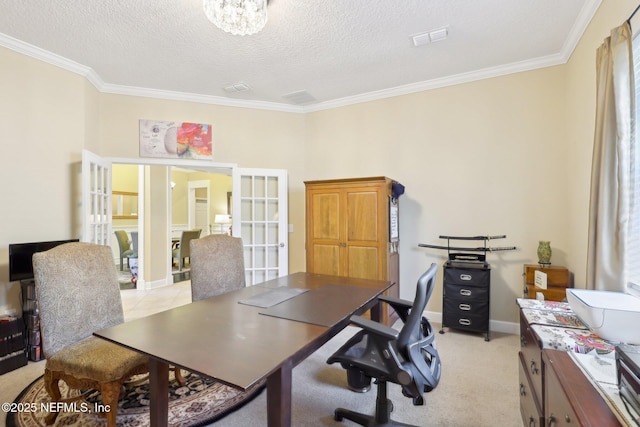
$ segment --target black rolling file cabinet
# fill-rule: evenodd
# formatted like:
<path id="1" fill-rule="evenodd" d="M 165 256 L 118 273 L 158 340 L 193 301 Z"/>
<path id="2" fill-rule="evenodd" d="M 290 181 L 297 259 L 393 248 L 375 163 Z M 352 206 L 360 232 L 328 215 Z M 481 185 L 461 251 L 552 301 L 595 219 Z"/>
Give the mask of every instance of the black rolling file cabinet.
<path id="1" fill-rule="evenodd" d="M 486 261 L 486 252 L 496 251 L 515 250 L 515 247 L 488 247 L 488 242 L 493 239 L 504 239 L 507 235 L 499 235 L 495 236 L 474 236 L 470 237 L 448 236 L 438 236 L 442 239 L 447 239 L 447 246 L 441 245 L 420 244 L 417 246 L 430 248 L 448 250 L 448 260 L 444 263 L 443 274 L 443 294 L 442 325 L 440 333 L 444 333 L 445 327 L 484 333 L 486 342 L 490 340 L 490 297 L 491 267 Z M 458 247 L 450 245 L 452 240 L 481 241 L 483 246 L 475 247 Z"/>
<path id="2" fill-rule="evenodd" d="M 489 317 L 490 309 L 490 266 L 484 262 L 473 262 L 449 260 L 444 264 L 443 275 L 443 308 L 441 333 L 445 333 L 443 328 L 447 327 L 485 333 L 485 340 L 490 341 Z"/>

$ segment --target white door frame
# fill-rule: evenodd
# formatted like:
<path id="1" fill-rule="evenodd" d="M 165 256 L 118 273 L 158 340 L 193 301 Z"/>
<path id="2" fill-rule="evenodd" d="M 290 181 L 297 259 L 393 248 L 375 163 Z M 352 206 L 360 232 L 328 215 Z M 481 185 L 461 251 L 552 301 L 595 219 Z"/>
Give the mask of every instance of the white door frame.
<path id="1" fill-rule="evenodd" d="M 103 157 L 83 149 L 83 160 L 85 160 L 85 151 L 88 161 L 83 161 L 83 177 L 85 175 L 85 163 L 101 164 L 108 169 L 107 173 L 111 177 L 111 164 L 128 164 L 142 166 L 153 166 L 180 167 L 190 168 L 210 173 L 220 173 L 231 175 L 238 164 L 230 163 L 217 163 L 208 161 L 150 158 L 117 158 Z M 169 268 L 164 283 L 147 284 L 144 277 L 144 246 L 139 244 L 139 273 L 137 285 L 137 289 L 146 289 L 173 283 L 173 277 L 171 273 L 171 259 L 172 253 L 168 244 L 167 255 Z M 83 221 L 82 240 L 87 242 L 94 234 L 89 233 L 89 226 L 91 218 L 88 201 L 85 201 L 90 189 L 83 184 L 83 203 L 81 219 Z M 139 219 L 144 220 L 143 202 L 145 197 L 144 174 L 139 174 Z M 109 178 L 105 198 L 109 201 L 108 208 L 110 213 L 111 205 L 111 181 Z M 138 225 L 139 241 L 144 243 L 144 228 L 139 220 Z M 167 219 L 171 219 L 171 192 L 168 190 Z M 106 238 L 110 240 L 111 220 L 109 215 L 106 234 Z M 167 241 L 171 241 L 171 230 L 168 226 L 167 233 Z"/>
<path id="2" fill-rule="evenodd" d="M 206 221 L 206 227 L 202 236 L 210 234 L 210 181 L 206 180 L 200 180 L 196 181 L 188 181 L 188 225 L 189 229 L 194 229 L 196 224 L 196 189 L 206 188 L 206 210 L 207 214 Z"/>
<path id="3" fill-rule="evenodd" d="M 254 227 L 258 225 L 264 227 L 277 226 L 277 236 L 270 236 L 272 241 L 265 241 L 256 246 L 254 241 L 243 242 L 246 249 L 261 247 L 265 250 L 276 250 L 278 254 L 278 265 L 263 267 L 245 264 L 252 276 L 257 272 L 271 274 L 275 272 L 278 276 L 288 274 L 288 196 L 287 171 L 274 169 L 258 169 L 238 168 L 236 164 L 216 163 L 205 161 L 166 159 L 126 158 L 114 158 L 102 157 L 87 151 L 86 160 L 83 154 L 83 171 L 85 183 L 90 183 L 90 168 L 85 174 L 85 164 L 98 164 L 102 168 L 101 175 L 110 177 L 102 185 L 99 196 L 103 201 L 108 201 L 108 206 L 103 207 L 101 212 L 111 213 L 111 164 L 129 164 L 143 166 L 167 166 L 167 182 L 170 182 L 169 175 L 170 167 L 182 167 L 194 169 L 209 173 L 224 173 L 232 176 L 233 198 L 232 223 L 234 236 L 242 237 L 243 226 Z M 242 178 L 263 178 L 277 180 L 277 196 L 267 196 L 253 200 L 253 196 L 245 197 L 242 192 Z M 277 218 L 267 218 L 256 222 L 252 219 L 244 219 L 247 213 L 243 212 L 243 202 L 250 204 L 257 200 L 267 204 L 275 202 Z M 88 205 L 92 187 L 83 183 L 83 234 L 82 239 L 88 242 L 91 236 L 95 239 L 95 232 L 84 224 L 92 224 L 92 212 L 88 207 L 97 205 Z M 139 273 L 138 288 L 142 289 L 153 286 L 144 281 L 144 249 L 139 245 L 142 254 L 139 260 Z M 154 287 L 173 283 L 173 277 L 171 273 L 171 247 L 167 244 L 168 273 L 162 283 L 153 284 Z M 171 218 L 171 187 L 167 185 L 167 199 L 166 214 L 170 224 Z M 102 225 L 98 227 L 101 234 L 108 241 L 110 237 L 111 219 L 109 214 L 106 225 L 107 230 L 102 230 Z M 145 200 L 144 185 L 139 182 L 139 200 Z M 138 222 L 140 242 L 144 242 L 144 227 Z M 171 242 L 171 228 L 167 227 L 167 241 Z M 139 216 L 144 221 L 144 212 L 140 211 Z M 144 203 L 138 203 L 141 210 Z M 254 283 L 248 282 L 248 286 Z"/>

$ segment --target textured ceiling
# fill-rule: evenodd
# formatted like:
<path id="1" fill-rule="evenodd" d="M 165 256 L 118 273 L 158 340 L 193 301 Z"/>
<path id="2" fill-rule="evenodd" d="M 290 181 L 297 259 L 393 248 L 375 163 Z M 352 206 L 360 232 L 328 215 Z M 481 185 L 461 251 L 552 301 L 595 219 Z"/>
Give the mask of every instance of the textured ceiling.
<path id="1" fill-rule="evenodd" d="M 84 74 L 102 91 L 199 100 L 278 109 L 292 106 L 312 110 L 389 96 L 566 62 L 601 0 L 323 0 L 269 0 L 269 21 L 261 32 L 252 36 L 233 36 L 218 29 L 205 18 L 201 0 L 3 0 L 0 4 L 0 44 Z M 410 35 L 447 27 L 448 39 L 418 47 L 412 45 Z M 315 100 L 298 105 L 285 95 L 304 90 Z M 230 94 L 223 88 L 241 82 L 249 86 L 250 90 Z"/>

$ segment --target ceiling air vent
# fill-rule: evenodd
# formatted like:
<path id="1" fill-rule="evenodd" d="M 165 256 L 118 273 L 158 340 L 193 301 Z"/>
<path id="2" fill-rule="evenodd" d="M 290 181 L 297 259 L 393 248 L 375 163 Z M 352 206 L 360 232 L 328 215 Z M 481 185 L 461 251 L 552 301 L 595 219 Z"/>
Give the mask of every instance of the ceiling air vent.
<path id="1" fill-rule="evenodd" d="M 316 101 L 316 98 L 315 98 L 305 90 L 299 90 L 301 91 L 292 92 L 288 94 L 281 96 L 285 99 L 295 104 L 300 105 L 304 105 Z"/>
<path id="2" fill-rule="evenodd" d="M 433 42 L 445 40 L 448 36 L 448 28 L 445 27 L 440 29 L 434 30 L 427 32 L 417 34 L 410 36 L 411 39 L 414 46 L 417 47 Z"/>

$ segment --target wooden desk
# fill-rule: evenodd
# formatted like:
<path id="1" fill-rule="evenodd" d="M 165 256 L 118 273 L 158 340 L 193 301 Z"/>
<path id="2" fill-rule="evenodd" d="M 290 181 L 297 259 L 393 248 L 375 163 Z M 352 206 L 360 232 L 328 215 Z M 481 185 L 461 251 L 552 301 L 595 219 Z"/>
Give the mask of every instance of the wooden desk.
<path id="1" fill-rule="evenodd" d="M 523 424 L 530 427 L 547 426 L 587 426 L 592 427 L 609 426 L 613 427 L 622 425 L 596 389 L 567 352 L 561 338 L 553 345 L 561 350 L 551 349 L 544 342 L 543 335 L 538 334 L 542 329 L 535 329 L 541 325 L 529 323 L 522 308 L 520 308 L 520 324 L 521 346 L 519 354 L 519 380 L 520 408 Z M 566 308 L 558 312 L 561 315 L 573 314 Z M 612 357 L 606 359 L 612 361 Z"/>
<path id="2" fill-rule="evenodd" d="M 544 396 L 545 418 L 549 426 L 587 426 L 598 427 L 605 426 L 614 427 L 622 425 L 607 404 L 581 370 L 571 358 L 567 352 L 562 351 L 543 349 L 542 354 L 542 361 L 545 378 L 545 391 Z"/>
<path id="3" fill-rule="evenodd" d="M 166 426 L 168 417 L 168 372 L 170 364 L 210 377 L 229 385 L 244 389 L 267 377 L 268 426 L 291 426 L 292 369 L 348 325 L 350 316 L 372 309 L 372 318 L 380 320 L 380 310 L 375 298 L 395 284 L 388 282 L 303 273 L 296 273 L 260 284 L 189 304 L 97 332 L 94 335 L 147 355 L 150 359 L 150 417 L 152 426 Z M 262 314 L 267 309 L 237 303 L 239 301 L 281 286 L 311 289 L 304 296 L 324 285 L 342 285 L 344 290 L 340 301 L 349 301 L 347 310 L 344 303 L 338 305 L 310 306 L 309 310 L 340 311 L 333 314 L 337 320 L 330 327 Z M 353 287 L 372 290 L 364 297 L 362 292 L 349 292 Z"/>

